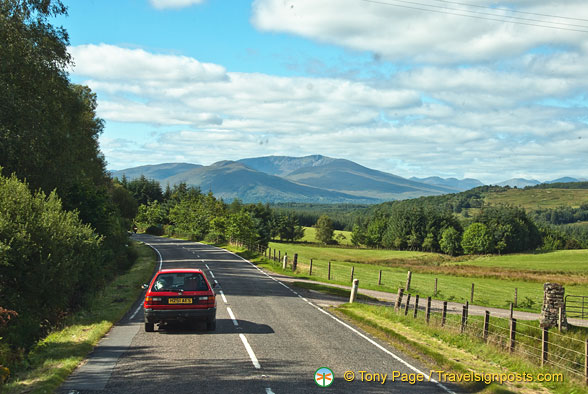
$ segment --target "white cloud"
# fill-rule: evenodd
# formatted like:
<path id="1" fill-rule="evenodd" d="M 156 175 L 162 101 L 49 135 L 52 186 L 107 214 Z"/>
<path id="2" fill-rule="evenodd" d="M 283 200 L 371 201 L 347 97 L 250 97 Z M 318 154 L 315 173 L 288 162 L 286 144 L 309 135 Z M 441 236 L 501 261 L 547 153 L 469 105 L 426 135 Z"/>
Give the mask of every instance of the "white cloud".
<path id="1" fill-rule="evenodd" d="M 223 80 L 227 78 L 225 69 L 221 66 L 209 63 L 203 63 L 188 57 L 171 55 L 153 54 L 141 49 L 130 49 L 104 44 L 96 45 L 91 44 L 71 47 L 69 50 L 75 61 L 74 72 L 77 74 L 90 76 L 97 79 L 108 81 L 127 81 L 136 80 L 152 83 L 183 83 L 206 82 Z"/>
<path id="2" fill-rule="evenodd" d="M 449 64 L 468 62 L 485 62 L 515 56 L 542 45 L 579 47 L 585 41 L 586 33 L 582 32 L 533 26 L 540 25 L 588 31 L 585 23 L 578 22 L 583 28 L 569 26 L 575 22 L 569 20 L 505 11 L 506 7 L 518 11 L 588 19 L 588 10 L 584 0 L 551 1 L 537 0 L 522 2 L 502 2 L 503 9 L 490 8 L 496 5 L 495 1 L 485 0 L 476 2 L 476 8 L 454 3 L 449 4 L 427 1 L 417 4 L 396 1 L 382 2 L 354 0 L 254 0 L 252 22 L 258 29 L 265 31 L 292 33 L 308 38 L 346 47 L 358 51 L 370 51 L 392 61 Z M 520 24 L 500 22 L 503 20 L 516 21 Z M 466 18 L 455 14 L 472 16 Z"/>
<path id="3" fill-rule="evenodd" d="M 149 0 L 152 6 L 158 9 L 164 9 L 171 8 L 176 9 L 188 7 L 196 4 L 200 4 L 205 0 Z"/>
<path id="4" fill-rule="evenodd" d="M 265 74 L 229 72 L 219 65 L 203 63 L 189 57 L 155 54 L 139 49 L 128 49 L 107 45 L 85 45 L 70 48 L 76 64 L 74 73 L 99 94 L 98 114 L 108 121 L 146 124 L 146 133 L 155 131 L 156 136 L 138 139 L 133 149 L 116 136 L 105 133 L 103 148 L 113 168 L 176 160 L 209 164 L 219 160 L 268 155 L 304 155 L 317 153 L 350 159 L 370 167 L 406 176 L 448 175 L 478 177 L 485 181 L 500 181 L 518 174 L 527 173 L 541 179 L 547 179 L 545 174 L 584 176 L 588 174 L 585 153 L 588 149 L 588 128 L 585 120 L 585 109 L 544 104 L 546 99 L 572 97 L 588 88 L 588 70 L 572 68 L 563 74 L 548 72 L 559 62 L 566 61 L 562 53 L 523 56 L 510 67 L 498 69 L 484 65 L 455 69 L 445 66 L 424 66 L 398 72 L 386 81 L 354 81 L 338 78 L 280 77 Z M 575 51 L 566 55 L 586 60 L 585 51 Z M 525 72 L 535 68 L 541 71 Z"/>

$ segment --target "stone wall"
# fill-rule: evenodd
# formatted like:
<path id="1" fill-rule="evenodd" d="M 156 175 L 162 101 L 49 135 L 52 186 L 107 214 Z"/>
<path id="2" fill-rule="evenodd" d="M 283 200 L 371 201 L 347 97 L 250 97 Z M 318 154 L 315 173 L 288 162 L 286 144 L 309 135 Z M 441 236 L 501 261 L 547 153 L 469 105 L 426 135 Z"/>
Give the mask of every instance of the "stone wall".
<path id="1" fill-rule="evenodd" d="M 552 327 L 557 327 L 559 316 L 559 309 L 562 308 L 562 328 L 567 328 L 567 320 L 565 310 L 565 290 L 562 285 L 554 283 L 544 283 L 544 296 L 540 322 L 541 327 L 551 328 Z"/>

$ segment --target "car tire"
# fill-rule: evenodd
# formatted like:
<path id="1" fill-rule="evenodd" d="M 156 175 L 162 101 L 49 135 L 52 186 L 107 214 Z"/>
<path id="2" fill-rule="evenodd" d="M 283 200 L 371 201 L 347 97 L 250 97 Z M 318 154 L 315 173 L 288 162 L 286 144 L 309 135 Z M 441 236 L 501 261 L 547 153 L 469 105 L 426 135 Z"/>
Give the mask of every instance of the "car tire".
<path id="1" fill-rule="evenodd" d="M 154 323 L 151 323 L 145 322 L 145 332 L 154 332 Z"/>
<path id="2" fill-rule="evenodd" d="M 208 331 L 212 331 L 216 330 L 216 319 L 212 319 L 207 321 L 207 329 Z"/>

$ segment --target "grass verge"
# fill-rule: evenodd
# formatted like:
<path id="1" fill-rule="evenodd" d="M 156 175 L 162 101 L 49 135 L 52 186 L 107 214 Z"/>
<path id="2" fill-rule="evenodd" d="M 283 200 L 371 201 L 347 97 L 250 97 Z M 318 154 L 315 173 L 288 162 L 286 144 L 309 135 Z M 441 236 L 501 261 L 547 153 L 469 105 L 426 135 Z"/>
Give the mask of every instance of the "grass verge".
<path id="1" fill-rule="evenodd" d="M 12 371 L 13 375 L 11 379 L 2 389 L 3 393 L 51 393 L 60 386 L 115 323 L 122 318 L 139 296 L 142 290 L 140 286 L 152 276 L 156 261 L 155 253 L 147 246 L 133 242 L 139 257 L 133 266 L 125 273 L 114 278 L 110 284 L 100 293 L 96 296 L 84 310 L 74 313 L 65 323 L 63 328 L 55 331 L 37 343 L 28 356 L 25 362 Z"/>
<path id="2" fill-rule="evenodd" d="M 439 370 L 459 374 L 470 372 L 481 374 L 524 373 L 535 378 L 540 374 L 561 372 L 555 370 L 541 368 L 517 354 L 509 355 L 496 346 L 487 344 L 468 334 L 461 334 L 450 329 L 440 327 L 435 324 L 427 325 L 425 321 L 394 313 L 391 308 L 361 304 L 344 304 L 333 310 L 336 314 L 344 315 L 369 333 L 389 342 L 403 351 L 413 355 L 434 370 Z M 574 380 L 565 375 L 563 382 L 552 383 L 526 382 L 509 382 L 502 385 L 495 383 L 487 385 L 482 382 L 474 382 L 466 384 L 465 389 L 470 392 L 495 393 L 554 393 L 558 394 L 569 393 L 588 393 L 587 389 L 580 380 Z"/>

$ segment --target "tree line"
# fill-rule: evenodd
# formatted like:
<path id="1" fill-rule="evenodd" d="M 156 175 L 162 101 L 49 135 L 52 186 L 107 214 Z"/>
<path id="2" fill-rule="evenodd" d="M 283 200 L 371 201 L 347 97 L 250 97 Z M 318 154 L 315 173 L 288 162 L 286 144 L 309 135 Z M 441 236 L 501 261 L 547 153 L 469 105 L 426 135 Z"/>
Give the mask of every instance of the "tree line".
<path id="1" fill-rule="evenodd" d="M 535 250 L 539 248 L 543 250 L 574 249 L 587 246 L 583 240 L 573 236 L 571 231 L 562 231 L 556 227 L 536 222 L 524 209 L 510 206 L 482 206 L 473 217 L 461 218 L 455 215 L 453 209 L 446 206 L 436 206 L 432 204 L 420 204 L 425 198 L 383 204 L 373 209 L 371 213 L 353 226 L 352 241 L 355 245 L 363 245 L 371 247 L 434 252 L 439 252 L 451 255 L 468 254 L 512 253 Z"/>
<path id="2" fill-rule="evenodd" d="M 246 244 L 267 246 L 272 238 L 280 237 L 282 240 L 293 241 L 304 237 L 304 231 L 296 216 L 289 212 L 274 212 L 268 204 L 244 204 L 238 200 L 228 203 L 216 198 L 211 192 L 204 193 L 198 188 L 181 183 L 163 191 L 159 183 L 142 177 L 129 181 L 125 178 L 115 181 L 127 190 L 139 204 L 135 220 L 141 229 L 153 235 L 178 235 L 194 240 L 202 240 L 219 244 L 232 240 L 237 240 Z"/>
<path id="3" fill-rule="evenodd" d="M 96 116 L 96 95 L 87 87 L 70 82 L 67 70 L 72 64 L 67 48 L 69 41 L 67 31 L 51 24 L 49 19 L 68 13 L 61 0 L 5 0 L 0 2 L 0 364 L 5 364 L 16 347 L 26 349 L 37 339 L 57 324 L 72 310 L 78 308 L 114 274 L 129 267 L 137 256 L 128 245 L 127 231 L 136 213 L 136 203 L 127 189 L 113 182 L 105 169 L 105 160 L 99 148 L 98 138 L 103 130 L 103 121 Z"/>

